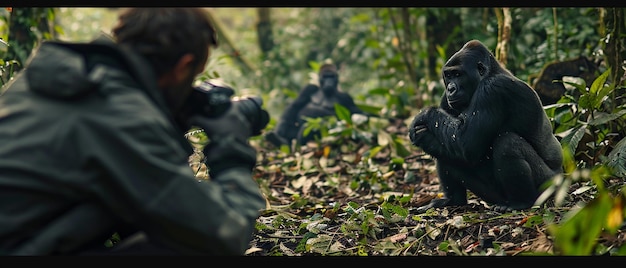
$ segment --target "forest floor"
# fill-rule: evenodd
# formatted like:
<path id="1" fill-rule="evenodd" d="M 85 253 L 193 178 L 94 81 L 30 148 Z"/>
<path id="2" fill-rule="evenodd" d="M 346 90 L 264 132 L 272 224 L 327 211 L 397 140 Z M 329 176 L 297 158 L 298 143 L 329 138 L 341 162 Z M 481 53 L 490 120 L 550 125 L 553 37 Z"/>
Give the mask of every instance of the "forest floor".
<path id="1" fill-rule="evenodd" d="M 468 191 L 468 205 L 433 209 L 418 214 L 417 208 L 440 196 L 435 161 L 408 141 L 406 124 L 395 121 L 383 130 L 407 149 L 409 156 L 397 157 L 398 148 L 388 145 L 380 150 L 380 142 L 371 144 L 353 139 L 337 137 L 317 143 L 313 142 L 292 151 L 273 147 L 261 139 L 255 140 L 259 154 L 259 161 L 255 171 L 255 178 L 267 198 L 267 207 L 258 219 L 255 232 L 246 255 L 251 256 L 489 256 L 556 255 L 553 240 L 549 230 L 560 222 L 567 212 L 593 198 L 593 190 L 582 191 L 586 182 L 572 183 L 565 202 L 556 208 L 550 200 L 544 205 L 518 211 L 498 212 Z M 617 238 L 600 239 L 599 243 L 609 247 L 620 246 L 626 239 L 621 231 Z"/>

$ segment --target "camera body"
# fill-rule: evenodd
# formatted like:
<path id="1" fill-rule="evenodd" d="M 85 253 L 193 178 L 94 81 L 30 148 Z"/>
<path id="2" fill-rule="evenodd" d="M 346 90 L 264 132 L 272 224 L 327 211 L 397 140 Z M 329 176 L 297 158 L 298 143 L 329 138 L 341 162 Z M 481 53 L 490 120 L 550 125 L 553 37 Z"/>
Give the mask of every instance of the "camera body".
<path id="1" fill-rule="evenodd" d="M 234 90 L 230 87 L 217 80 L 206 80 L 194 87 L 187 103 L 188 110 L 183 112 L 184 117 L 189 118 L 194 115 L 200 115 L 214 118 L 223 115 L 231 106 L 244 116 L 250 124 L 253 137 L 260 134 L 269 122 L 269 115 L 267 111 L 262 108 L 263 101 L 261 97 L 256 96 L 234 97 Z"/>

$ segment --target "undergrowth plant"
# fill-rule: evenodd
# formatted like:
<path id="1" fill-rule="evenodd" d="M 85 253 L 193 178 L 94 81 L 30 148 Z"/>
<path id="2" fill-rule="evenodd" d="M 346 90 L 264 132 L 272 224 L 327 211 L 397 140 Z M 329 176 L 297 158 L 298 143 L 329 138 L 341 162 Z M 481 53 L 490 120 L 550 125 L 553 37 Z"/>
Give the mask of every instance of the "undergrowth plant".
<path id="1" fill-rule="evenodd" d="M 588 89 L 585 84 L 568 83 L 576 89 L 572 94 L 566 94 L 556 104 L 544 107 L 547 113 L 553 120 L 555 133 L 561 138 L 564 154 L 564 175 L 556 178 L 539 199 L 537 203 L 542 203 L 549 195 L 553 195 L 557 206 L 568 198 L 568 188 L 573 182 L 585 185 L 572 194 L 578 194 L 583 191 L 593 191 L 594 197 L 590 202 L 579 204 L 566 213 L 560 223 L 548 222 L 548 230 L 554 237 L 556 255 L 626 255 L 626 249 L 624 245 L 614 248 L 608 248 L 597 242 L 604 237 L 615 237 L 623 226 L 626 213 L 626 196 L 624 179 L 626 174 L 626 128 L 626 107 L 620 97 L 616 93 L 616 89 L 621 89 L 611 82 L 606 82 L 611 70 L 607 70 L 597 77 Z"/>

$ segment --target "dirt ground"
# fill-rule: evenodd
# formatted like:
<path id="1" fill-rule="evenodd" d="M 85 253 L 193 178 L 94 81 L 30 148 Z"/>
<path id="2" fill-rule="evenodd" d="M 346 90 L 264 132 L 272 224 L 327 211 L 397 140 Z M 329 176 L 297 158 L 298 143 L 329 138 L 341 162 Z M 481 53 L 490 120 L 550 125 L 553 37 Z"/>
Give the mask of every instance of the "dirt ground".
<path id="1" fill-rule="evenodd" d="M 418 148 L 410 146 L 405 125 L 392 123 L 386 130 L 404 141 L 411 152 L 402 165 L 394 165 L 391 150 L 382 150 L 365 165 L 360 160 L 372 147 L 361 142 L 347 146 L 351 141 L 332 142 L 325 145 L 316 144 L 302 148 L 296 153 L 285 153 L 260 140 L 259 149 L 261 157 L 254 176 L 268 199 L 267 208 L 257 220 L 257 228 L 246 255 L 254 256 L 473 256 L 554 255 L 554 245 L 548 229 L 549 224 L 559 222 L 565 213 L 578 203 L 592 199 L 593 191 L 570 196 L 565 203 L 558 207 L 551 206 L 549 201 L 543 207 L 535 207 L 522 211 L 498 212 L 468 191 L 468 205 L 433 209 L 418 214 L 416 208 L 441 195 L 438 190 L 438 180 L 435 170 L 435 161 Z M 625 236 L 621 233 L 617 239 L 602 241 L 608 247 L 622 244 Z M 570 185 L 570 194 L 583 186 L 583 182 Z M 314 167 L 304 168 L 307 161 Z"/>

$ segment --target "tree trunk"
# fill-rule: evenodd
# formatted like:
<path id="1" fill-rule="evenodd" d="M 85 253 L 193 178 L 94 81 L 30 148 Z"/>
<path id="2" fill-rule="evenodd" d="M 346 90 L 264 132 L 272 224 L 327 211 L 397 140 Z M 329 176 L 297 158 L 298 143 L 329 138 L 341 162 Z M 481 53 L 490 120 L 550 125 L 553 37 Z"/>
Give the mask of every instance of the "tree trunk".
<path id="1" fill-rule="evenodd" d="M 498 23 L 498 40 L 495 51 L 495 56 L 498 61 L 504 66 L 506 66 L 507 62 L 508 51 L 509 43 L 511 36 L 511 26 L 512 22 L 510 8 L 493 8 L 496 15 Z"/>
<path id="2" fill-rule="evenodd" d="M 273 49 L 274 45 L 271 18 L 271 8 L 257 8 L 258 19 L 257 28 L 257 34 L 258 38 L 259 46 L 264 55 L 264 56 Z"/>
<path id="3" fill-rule="evenodd" d="M 436 80 L 440 79 L 440 66 L 437 65 L 437 61 L 439 57 L 439 53 L 437 49 L 437 45 L 442 45 L 447 44 L 445 48 L 445 56 L 449 58 L 451 56 L 464 44 L 464 42 L 458 43 L 454 40 L 459 38 L 451 38 L 455 28 L 462 24 L 461 19 L 457 12 L 450 9 L 443 8 L 435 12 L 435 10 L 427 9 L 426 28 L 426 35 L 428 47 L 428 56 L 426 77 L 430 80 Z"/>
<path id="4" fill-rule="evenodd" d="M 240 51 L 235 47 L 235 45 L 224 30 L 220 21 L 216 20 L 211 9 L 208 9 L 207 12 L 212 23 L 217 33 L 219 42 L 219 47 L 222 48 L 226 47 L 225 49 L 230 52 L 229 54 L 240 67 L 244 72 L 254 73 L 255 69 L 253 65 L 241 55 Z"/>
<path id="5" fill-rule="evenodd" d="M 616 86 L 625 84 L 626 80 L 624 69 L 624 63 L 625 57 L 624 57 L 626 42 L 622 36 L 626 33 L 626 25 L 625 8 L 608 8 L 601 10 L 601 16 L 603 28 L 600 33 L 606 38 L 605 47 L 605 60 L 611 70 L 611 80 Z"/>

